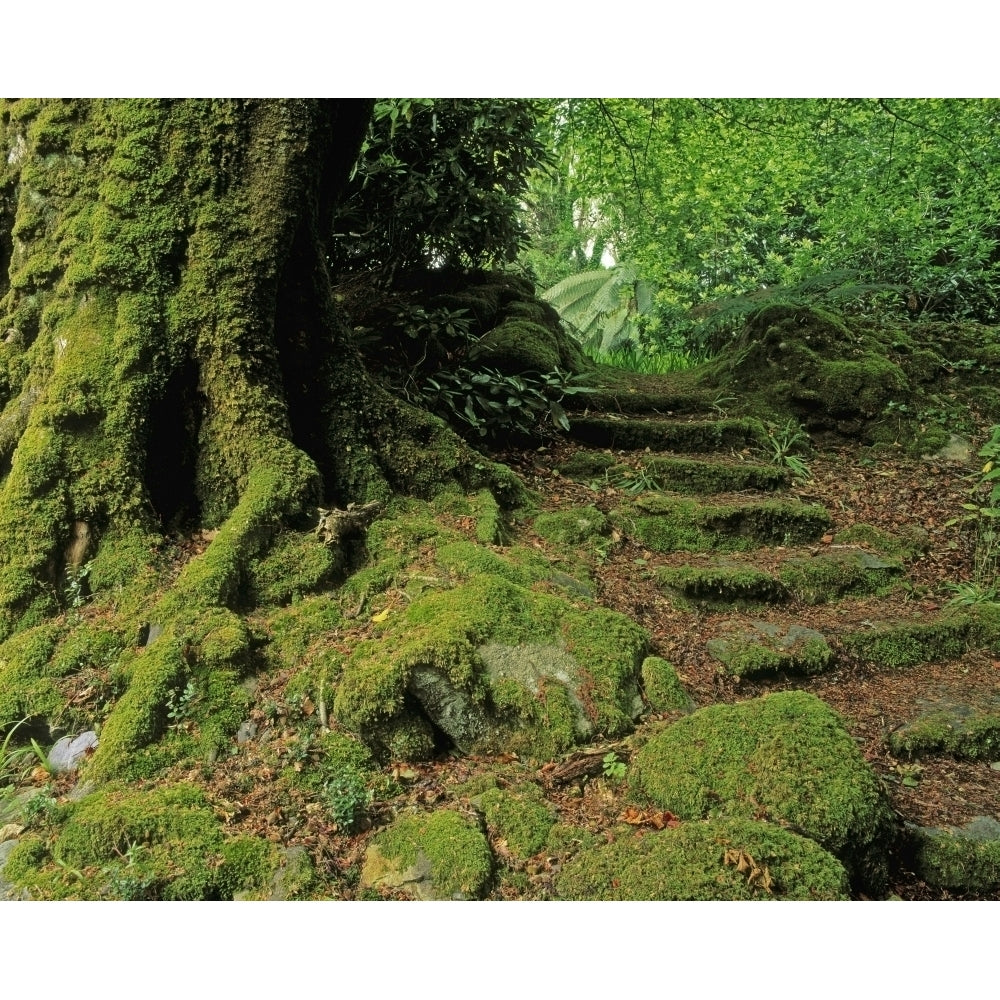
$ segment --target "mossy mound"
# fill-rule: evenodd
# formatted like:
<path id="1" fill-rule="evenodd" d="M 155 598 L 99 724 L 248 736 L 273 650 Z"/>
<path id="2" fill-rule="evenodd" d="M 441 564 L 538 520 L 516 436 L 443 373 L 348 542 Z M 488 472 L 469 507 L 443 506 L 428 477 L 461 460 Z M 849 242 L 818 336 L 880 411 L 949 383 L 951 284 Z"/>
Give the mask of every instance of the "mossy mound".
<path id="1" fill-rule="evenodd" d="M 593 505 L 540 514 L 535 518 L 534 525 L 535 531 L 542 537 L 564 547 L 594 546 L 601 537 L 609 534 L 610 528 L 607 517 Z"/>
<path id="2" fill-rule="evenodd" d="M 619 464 L 620 460 L 610 452 L 581 449 L 562 462 L 558 471 L 565 477 L 577 480 L 586 481 L 602 478 L 610 469 Z"/>
<path id="3" fill-rule="evenodd" d="M 656 552 L 725 550 L 740 551 L 766 545 L 795 545 L 818 539 L 831 525 L 830 515 L 823 507 L 792 501 L 741 502 L 709 505 L 653 493 L 638 498 L 632 505 L 614 511 L 612 521 L 625 532 Z"/>
<path id="4" fill-rule="evenodd" d="M 913 870 L 930 886 L 963 893 L 991 893 L 1000 889 L 1000 823 L 990 817 L 978 817 L 962 827 L 939 829 L 912 826 L 907 828 L 907 855 Z"/>
<path id="5" fill-rule="evenodd" d="M 888 746 L 894 755 L 912 758 L 935 754 L 944 754 L 967 760 L 1000 760 L 1000 705 L 994 705 L 991 711 L 963 703 L 949 701 L 929 704 L 919 716 L 890 733 L 887 739 Z"/>
<path id="6" fill-rule="evenodd" d="M 833 543 L 841 545 L 866 545 L 887 559 L 911 560 L 928 551 L 930 544 L 929 536 L 923 528 L 915 524 L 902 524 L 896 533 L 890 533 L 864 523 L 860 523 L 836 533 Z"/>
<path id="7" fill-rule="evenodd" d="M 966 652 L 974 638 L 971 620 L 966 615 L 954 615 L 933 621 L 890 624 L 878 624 L 873 628 L 841 635 L 840 640 L 847 653 L 876 666 L 891 669 L 900 669 L 923 663 L 957 658 Z"/>
<path id="8" fill-rule="evenodd" d="M 8 880 L 28 888 L 33 898 L 198 900 L 232 898 L 237 891 L 261 889 L 269 880 L 275 865 L 274 849 L 268 842 L 251 837 L 229 838 L 200 790 L 187 784 L 137 790 L 112 783 L 64 810 L 67 815 L 57 838 L 51 844 L 36 836 L 24 837 L 9 857 L 4 875 Z"/>
<path id="9" fill-rule="evenodd" d="M 718 564 L 707 566 L 688 566 L 661 568 L 655 572 L 658 585 L 681 596 L 684 600 L 701 605 L 726 605 L 743 607 L 784 602 L 789 596 L 784 586 L 770 574 L 750 566 Z"/>
<path id="10" fill-rule="evenodd" d="M 787 485 L 788 474 L 785 469 L 772 465 L 739 462 L 707 461 L 662 457 L 656 457 L 643 462 L 643 470 L 656 482 L 658 489 L 690 494 L 709 494 L 747 490 L 772 491 L 778 490 Z"/>
<path id="11" fill-rule="evenodd" d="M 888 841 L 892 828 L 892 815 L 884 789 L 834 711 L 813 695 L 799 691 L 784 691 L 736 705 L 716 705 L 701 709 L 657 733 L 634 757 L 629 772 L 629 784 L 633 794 L 685 819 L 730 816 L 765 818 L 786 825 L 817 842 L 845 863 L 854 883 L 878 891 L 886 878 Z"/>
<path id="12" fill-rule="evenodd" d="M 754 418 L 739 418 L 715 420 L 683 421 L 604 417 L 576 417 L 571 421 L 570 437 L 593 446 L 637 450 L 648 448 L 653 451 L 671 451 L 691 453 L 704 453 L 762 447 L 767 443 L 767 432 L 762 422 Z"/>
<path id="13" fill-rule="evenodd" d="M 486 838 L 474 824 L 454 811 L 443 809 L 427 815 L 409 815 L 401 817 L 374 838 L 367 851 L 361 877 L 362 887 L 398 889 L 419 899 L 449 900 L 456 899 L 482 899 L 488 892 L 493 870 L 493 858 Z"/>
<path id="14" fill-rule="evenodd" d="M 774 825 L 746 819 L 730 818 L 682 823 L 679 827 L 638 835 L 622 831 L 617 841 L 582 851 L 566 863 L 556 882 L 556 892 L 561 899 L 617 901 L 688 900 L 843 900 L 848 898 L 848 879 L 843 865 L 816 842 Z"/>
<path id="15" fill-rule="evenodd" d="M 510 788 L 494 788 L 486 790 L 476 801 L 483 814 L 491 834 L 506 845 L 506 849 L 517 859 L 524 860 L 539 852 L 546 844 L 549 833 L 556 821 L 553 811 L 545 802 L 542 790 L 534 783 L 526 783 Z"/>
<path id="16" fill-rule="evenodd" d="M 599 607 L 578 607 L 557 596 L 529 589 L 485 571 L 451 589 L 430 591 L 378 624 L 376 637 L 360 642 L 346 661 L 334 704 L 335 715 L 349 730 L 367 734 L 417 709 L 456 746 L 466 751 L 510 746 L 512 739 L 522 751 L 534 746 L 537 753 L 561 752 L 596 730 L 617 736 L 630 730 L 639 709 L 638 674 L 647 639 L 644 632 L 623 616 Z"/>
<path id="17" fill-rule="evenodd" d="M 828 669 L 834 660 L 834 654 L 824 636 L 816 630 L 793 624 L 784 630 L 770 622 L 752 622 L 755 632 L 722 636 L 706 642 L 707 651 L 722 664 L 728 674 L 737 677 L 749 677 L 785 672 L 808 675 L 820 673 Z"/>

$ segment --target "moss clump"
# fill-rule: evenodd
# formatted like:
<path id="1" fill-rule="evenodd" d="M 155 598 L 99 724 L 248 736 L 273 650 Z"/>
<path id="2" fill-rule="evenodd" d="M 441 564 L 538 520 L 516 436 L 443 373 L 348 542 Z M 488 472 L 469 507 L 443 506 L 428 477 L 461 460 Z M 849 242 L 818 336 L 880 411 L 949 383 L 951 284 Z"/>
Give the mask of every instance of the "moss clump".
<path id="1" fill-rule="evenodd" d="M 819 604 L 845 595 L 886 594 L 897 582 L 902 570 L 900 563 L 887 561 L 863 552 L 835 552 L 806 559 L 795 559 L 784 562 L 779 573 L 782 582 L 798 601 L 808 604 Z"/>
<path id="2" fill-rule="evenodd" d="M 548 559 L 531 550 L 521 546 L 505 548 L 503 556 L 480 545 L 465 541 L 444 544 L 438 548 L 435 555 L 436 562 L 448 575 L 467 579 L 473 575 L 486 573 L 499 577 L 521 586 L 529 586 L 533 583 L 545 579 L 551 575 L 551 565 Z"/>
<path id="3" fill-rule="evenodd" d="M 609 532 L 608 520 L 605 515 L 595 507 L 589 506 L 538 515 L 534 522 L 535 531 L 543 538 L 563 546 L 581 546 L 595 541 Z"/>
<path id="4" fill-rule="evenodd" d="M 487 893 L 492 876 L 493 860 L 486 838 L 473 824 L 452 810 L 439 810 L 428 815 L 402 817 L 375 837 L 368 852 L 362 875 L 362 884 L 368 886 L 399 886 L 424 898 L 445 900 L 483 898 Z"/>
<path id="5" fill-rule="evenodd" d="M 672 664 L 667 660 L 651 655 L 642 661 L 641 674 L 645 695 L 651 709 L 657 712 L 679 711 L 688 712 L 694 708 L 692 700 L 683 687 Z"/>
<path id="6" fill-rule="evenodd" d="M 556 821 L 553 812 L 545 802 L 541 789 L 536 784 L 528 783 L 509 789 L 495 788 L 485 791 L 478 800 L 491 834 L 506 843 L 507 849 L 518 859 L 525 860 L 538 852 L 545 846 L 549 833 Z"/>
<path id="7" fill-rule="evenodd" d="M 718 461 L 714 462 L 660 457 L 647 460 L 643 463 L 643 470 L 655 480 L 659 489 L 691 494 L 708 494 L 749 490 L 772 491 L 780 489 L 787 484 L 788 474 L 786 470 L 776 466 Z"/>
<path id="8" fill-rule="evenodd" d="M 723 664 L 727 673 L 737 677 L 765 675 L 783 671 L 802 674 L 818 674 L 829 668 L 834 659 L 834 655 L 824 636 L 815 630 L 791 624 L 786 632 L 767 622 L 755 622 L 755 633 L 742 633 L 709 640 L 706 646 L 709 653 Z"/>
<path id="9" fill-rule="evenodd" d="M 616 841 L 583 851 L 567 862 L 556 881 L 556 892 L 562 899 L 615 901 L 648 900 L 847 900 L 847 877 L 842 863 L 811 840 L 772 824 L 732 818 L 701 822 L 687 822 L 675 828 L 644 834 L 641 839 L 623 832 Z"/>
<path id="10" fill-rule="evenodd" d="M 875 628 L 848 634 L 841 637 L 841 642 L 848 653 L 875 665 L 891 669 L 901 669 L 921 663 L 958 658 L 970 647 L 971 620 L 963 615 L 927 623 L 915 622 L 892 625 L 882 625 Z"/>
<path id="11" fill-rule="evenodd" d="M 649 494 L 638 499 L 632 506 L 615 511 L 613 521 L 652 550 L 660 552 L 723 550 L 744 550 L 763 545 L 793 545 L 815 540 L 832 525 L 830 516 L 824 508 L 792 501 L 745 502 L 720 505 L 709 505 L 671 498 L 661 494 Z"/>
<path id="12" fill-rule="evenodd" d="M 314 533 L 285 533 L 264 557 L 251 564 L 250 585 L 257 604 L 282 605 L 313 592 L 332 581 L 342 559 L 342 552 L 332 550 L 318 541 Z"/>
<path id="13" fill-rule="evenodd" d="M 712 565 L 703 567 L 686 566 L 660 569 L 655 572 L 658 585 L 680 594 L 687 600 L 701 604 L 710 605 L 720 604 L 742 606 L 751 606 L 766 603 L 779 603 L 787 599 L 788 594 L 783 584 L 769 574 L 749 566 Z"/>
<path id="14" fill-rule="evenodd" d="M 856 882 L 878 890 L 884 882 L 886 867 L 886 843 L 893 819 L 883 787 L 844 728 L 840 718 L 815 696 L 799 691 L 786 691 L 732 706 L 718 704 L 700 710 L 657 733 L 633 758 L 628 781 L 633 794 L 689 820 L 709 816 L 767 817 L 771 821 L 784 823 L 820 844 L 843 862 Z"/>
<path id="15" fill-rule="evenodd" d="M 980 817 L 961 828 L 936 829 L 908 827 L 908 856 L 914 871 L 929 885 L 956 892 L 981 894 L 995 892 L 1000 886 L 1000 826 L 994 818 Z"/>
<path id="16" fill-rule="evenodd" d="M 228 838 L 201 792 L 193 786 L 181 785 L 139 790 L 111 784 L 75 805 L 52 847 L 29 846 L 14 871 L 19 883 L 29 888 L 33 896 L 45 898 L 128 899 L 229 899 L 239 890 L 263 887 L 270 877 L 273 866 L 273 848 L 268 842 L 248 837 Z M 9 863 L 5 875 L 12 878 Z"/>
<path id="17" fill-rule="evenodd" d="M 49 662 L 62 631 L 57 625 L 43 625 L 24 631 L 0 645 L 0 725 L 7 726 L 25 717 L 32 718 L 45 717 L 53 713 L 60 707 L 62 700 L 50 676 Z"/>

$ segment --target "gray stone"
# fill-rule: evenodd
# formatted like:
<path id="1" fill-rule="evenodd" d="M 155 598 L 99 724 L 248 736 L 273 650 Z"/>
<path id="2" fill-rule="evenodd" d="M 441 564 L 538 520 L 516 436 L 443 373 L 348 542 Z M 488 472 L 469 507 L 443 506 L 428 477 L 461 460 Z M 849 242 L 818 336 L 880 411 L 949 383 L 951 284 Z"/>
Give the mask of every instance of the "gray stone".
<path id="1" fill-rule="evenodd" d="M 20 889 L 4 879 L 3 872 L 10 854 L 18 842 L 15 838 L 0 843 L 0 901 L 30 900 L 30 893 L 25 889 Z"/>
<path id="2" fill-rule="evenodd" d="M 53 772 L 59 773 L 75 771 L 87 755 L 88 751 L 95 749 L 99 743 L 96 733 L 92 731 L 87 731 L 74 737 L 62 737 L 52 748 L 48 757 L 49 766 Z"/>
<path id="3" fill-rule="evenodd" d="M 954 433 L 949 436 L 949 441 L 937 452 L 924 458 L 965 464 L 969 462 L 972 454 L 971 444 L 964 438 Z"/>
<path id="4" fill-rule="evenodd" d="M 25 811 L 29 802 L 40 795 L 46 794 L 46 789 L 39 787 L 31 787 L 23 790 L 8 798 L 0 799 L 0 827 L 10 823 L 21 822 L 25 817 Z"/>
<path id="5" fill-rule="evenodd" d="M 242 723 L 239 728 L 236 735 L 236 740 L 238 744 L 242 744 L 254 739 L 257 734 L 258 728 L 254 722 L 249 720 Z"/>
<path id="6" fill-rule="evenodd" d="M 485 712 L 468 693 L 457 688 L 442 670 L 428 666 L 418 666 L 411 672 L 408 690 L 418 701 L 429 719 L 450 738 L 461 751 L 469 751 L 476 742 L 489 734 L 493 728 Z"/>

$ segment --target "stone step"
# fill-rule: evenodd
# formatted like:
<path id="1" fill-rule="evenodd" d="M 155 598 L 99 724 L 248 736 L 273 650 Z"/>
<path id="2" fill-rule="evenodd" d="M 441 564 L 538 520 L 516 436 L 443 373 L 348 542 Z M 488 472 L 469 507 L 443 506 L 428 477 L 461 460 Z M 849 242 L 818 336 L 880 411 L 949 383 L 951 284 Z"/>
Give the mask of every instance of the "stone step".
<path id="1" fill-rule="evenodd" d="M 796 545 L 818 540 L 833 525 L 830 516 L 824 507 L 793 501 L 745 501 L 705 504 L 660 493 L 648 493 L 612 513 L 612 519 L 623 532 L 651 550 L 662 553 L 677 551 L 703 552 L 712 550 L 737 551 L 768 545 Z"/>
<path id="2" fill-rule="evenodd" d="M 894 755 L 911 759 L 932 755 L 944 754 L 958 759 L 1000 761 L 1000 702 L 972 705 L 949 697 L 925 701 L 918 715 L 891 733 L 887 739 L 888 746 Z"/>
<path id="3" fill-rule="evenodd" d="M 658 585 L 667 593 L 701 606 L 751 606 L 783 603 L 791 599 L 810 605 L 821 604 L 844 596 L 886 593 L 892 589 L 902 575 L 903 567 L 899 562 L 887 560 L 863 550 L 849 549 L 784 560 L 776 574 L 758 569 L 749 562 L 742 563 L 713 561 L 707 564 L 660 568 L 654 572 Z"/>
<path id="4" fill-rule="evenodd" d="M 689 453 L 708 453 L 766 446 L 767 433 L 762 422 L 754 418 L 735 418 L 715 420 L 698 420 L 642 419 L 607 416 L 572 417 L 569 435 L 573 439 L 595 446 L 637 450 L 670 451 Z"/>

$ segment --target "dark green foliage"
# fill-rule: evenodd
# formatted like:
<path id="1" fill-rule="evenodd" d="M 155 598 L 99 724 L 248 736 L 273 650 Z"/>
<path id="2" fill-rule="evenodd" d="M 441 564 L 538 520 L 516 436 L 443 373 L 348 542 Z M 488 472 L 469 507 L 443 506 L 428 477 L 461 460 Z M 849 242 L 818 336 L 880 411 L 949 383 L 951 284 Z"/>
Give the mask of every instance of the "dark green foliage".
<path id="1" fill-rule="evenodd" d="M 383 99 L 376 103 L 373 118 L 336 221 L 331 260 L 334 270 L 341 273 L 379 269 L 389 273 L 445 264 L 474 267 L 513 260 L 524 240 L 518 214 L 529 171 L 543 163 L 547 155 L 534 130 L 539 109 L 534 101 L 497 99 Z"/>

